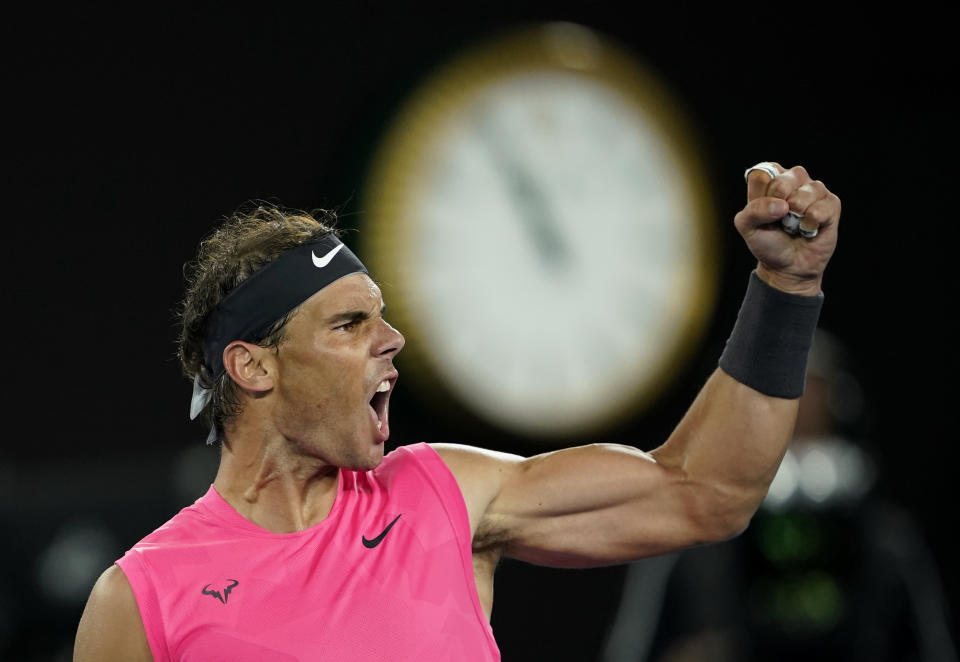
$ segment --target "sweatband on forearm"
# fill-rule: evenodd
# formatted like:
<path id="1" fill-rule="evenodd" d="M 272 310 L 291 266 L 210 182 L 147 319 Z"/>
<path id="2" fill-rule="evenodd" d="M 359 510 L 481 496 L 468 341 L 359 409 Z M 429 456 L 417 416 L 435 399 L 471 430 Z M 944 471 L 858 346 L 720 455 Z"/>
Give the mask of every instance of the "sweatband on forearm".
<path id="1" fill-rule="evenodd" d="M 734 327 L 719 361 L 720 367 L 734 379 L 766 395 L 783 398 L 798 398 L 804 393 L 808 352 L 812 343 L 824 297 L 822 293 L 816 296 L 804 296 L 787 293 L 767 285 L 752 271 L 747 290 Z"/>

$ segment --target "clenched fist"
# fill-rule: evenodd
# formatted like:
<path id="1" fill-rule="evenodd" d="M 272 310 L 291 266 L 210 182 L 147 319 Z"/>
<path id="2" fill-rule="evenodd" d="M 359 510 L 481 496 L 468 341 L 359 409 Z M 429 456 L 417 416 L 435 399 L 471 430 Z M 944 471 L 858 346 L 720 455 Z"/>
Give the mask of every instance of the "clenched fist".
<path id="1" fill-rule="evenodd" d="M 757 275 L 771 286 L 790 293 L 813 296 L 819 294 L 824 270 L 836 247 L 838 226 L 841 210 L 841 200 L 820 181 L 812 179 L 802 166 L 785 169 L 777 163 L 769 162 L 779 174 L 773 178 L 763 169 L 755 169 L 749 172 L 747 179 L 747 205 L 735 216 L 735 225 L 752 253 L 758 260 Z M 809 238 L 784 232 L 780 220 L 791 211 L 800 216 L 800 229 L 807 231 L 817 230 L 816 236 Z"/>

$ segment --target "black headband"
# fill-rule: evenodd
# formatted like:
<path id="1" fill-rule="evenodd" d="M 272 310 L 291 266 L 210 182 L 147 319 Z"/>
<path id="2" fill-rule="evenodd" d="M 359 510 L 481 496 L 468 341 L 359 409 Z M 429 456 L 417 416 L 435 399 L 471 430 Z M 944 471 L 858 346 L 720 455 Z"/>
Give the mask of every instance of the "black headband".
<path id="1" fill-rule="evenodd" d="M 320 290 L 346 275 L 368 272 L 361 261 L 335 235 L 331 234 L 316 241 L 291 248 L 251 275 L 225 296 L 210 314 L 206 324 L 203 345 L 204 363 L 213 379 L 219 378 L 225 371 L 222 358 L 224 349 L 232 341 L 258 342 L 265 337 L 273 324 Z"/>

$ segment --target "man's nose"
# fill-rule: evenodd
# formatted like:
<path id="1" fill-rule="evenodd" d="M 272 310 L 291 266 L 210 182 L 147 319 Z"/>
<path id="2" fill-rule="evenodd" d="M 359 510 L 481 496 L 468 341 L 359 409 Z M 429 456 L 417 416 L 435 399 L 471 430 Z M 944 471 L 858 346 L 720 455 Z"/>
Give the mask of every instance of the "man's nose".
<path id="1" fill-rule="evenodd" d="M 402 349 L 405 343 L 405 338 L 398 330 L 393 327 L 385 320 L 381 318 L 380 323 L 380 332 L 381 336 L 378 340 L 375 350 L 376 355 L 382 357 L 393 357 Z"/>

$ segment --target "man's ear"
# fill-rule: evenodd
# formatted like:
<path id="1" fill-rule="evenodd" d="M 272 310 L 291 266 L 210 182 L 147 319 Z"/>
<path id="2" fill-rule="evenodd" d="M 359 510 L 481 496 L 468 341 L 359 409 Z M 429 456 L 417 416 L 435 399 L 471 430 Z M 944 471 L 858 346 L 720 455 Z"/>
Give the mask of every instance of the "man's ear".
<path id="1" fill-rule="evenodd" d="M 264 362 L 270 350 L 260 346 L 242 341 L 233 341 L 226 346 L 223 352 L 223 363 L 228 374 L 238 386 L 246 390 L 262 393 L 271 390 L 274 386 L 272 373 L 269 367 L 269 361 Z"/>

